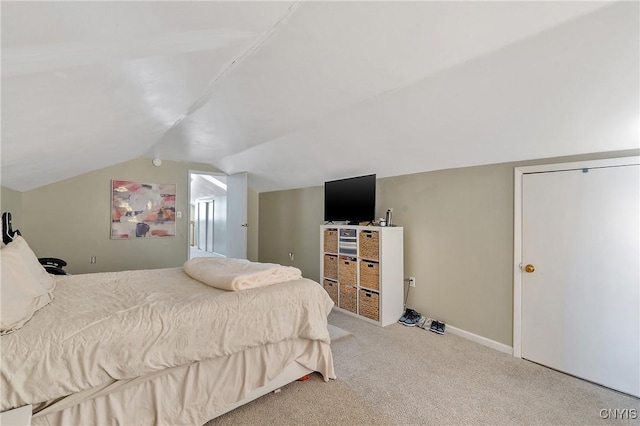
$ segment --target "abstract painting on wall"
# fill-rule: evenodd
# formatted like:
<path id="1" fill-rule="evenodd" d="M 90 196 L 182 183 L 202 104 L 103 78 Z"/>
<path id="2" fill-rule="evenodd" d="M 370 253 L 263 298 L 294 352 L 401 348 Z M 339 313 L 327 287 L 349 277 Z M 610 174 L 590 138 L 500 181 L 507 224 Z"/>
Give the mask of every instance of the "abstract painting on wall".
<path id="1" fill-rule="evenodd" d="M 123 180 L 111 180 L 112 199 L 111 222 L 111 239 L 126 239 L 174 237 L 176 232 L 175 210 L 176 184 L 143 183 Z"/>

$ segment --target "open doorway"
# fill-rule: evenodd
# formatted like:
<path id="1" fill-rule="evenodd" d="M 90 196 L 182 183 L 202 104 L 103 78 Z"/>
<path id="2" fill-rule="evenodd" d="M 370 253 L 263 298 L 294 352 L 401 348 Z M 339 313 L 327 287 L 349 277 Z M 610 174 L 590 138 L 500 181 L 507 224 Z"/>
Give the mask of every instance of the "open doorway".
<path id="1" fill-rule="evenodd" d="M 200 257 L 227 257 L 227 175 L 219 173 L 195 172 L 190 172 L 190 200 L 189 223 L 189 258 Z"/>

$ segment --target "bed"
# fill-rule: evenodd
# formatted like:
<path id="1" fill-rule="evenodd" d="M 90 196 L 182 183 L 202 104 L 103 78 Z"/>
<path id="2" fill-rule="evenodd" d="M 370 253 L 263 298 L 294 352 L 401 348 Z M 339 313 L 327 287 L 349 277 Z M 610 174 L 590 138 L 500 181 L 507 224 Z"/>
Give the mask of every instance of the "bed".
<path id="1" fill-rule="evenodd" d="M 326 318 L 334 303 L 318 283 L 300 276 L 236 291 L 222 290 L 195 278 L 186 267 L 77 275 L 52 276 L 51 300 L 39 309 L 18 329 L 1 336 L 2 360 L 0 366 L 1 412 L 28 405 L 32 406 L 32 424 L 179 424 L 200 425 L 234 408 L 312 372 L 320 372 L 326 381 L 335 377 Z M 13 242 L 2 249 L 4 298 L 5 259 Z M 208 269 L 225 268 L 224 264 L 205 264 Z"/>

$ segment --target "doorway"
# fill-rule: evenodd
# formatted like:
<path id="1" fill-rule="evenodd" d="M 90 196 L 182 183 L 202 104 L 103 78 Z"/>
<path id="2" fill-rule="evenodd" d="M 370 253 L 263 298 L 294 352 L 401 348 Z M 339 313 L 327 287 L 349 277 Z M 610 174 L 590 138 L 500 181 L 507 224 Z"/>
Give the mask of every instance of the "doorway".
<path id="1" fill-rule="evenodd" d="M 189 230 L 189 259 L 196 257 L 227 257 L 227 199 L 228 195 L 227 184 L 227 176 L 221 173 L 189 172 L 190 184 L 190 207 Z"/>
<path id="2" fill-rule="evenodd" d="M 514 265 L 514 355 L 635 396 L 640 396 L 640 231 L 637 223 L 640 212 L 640 158 L 627 158 L 518 168 L 515 172 Z"/>

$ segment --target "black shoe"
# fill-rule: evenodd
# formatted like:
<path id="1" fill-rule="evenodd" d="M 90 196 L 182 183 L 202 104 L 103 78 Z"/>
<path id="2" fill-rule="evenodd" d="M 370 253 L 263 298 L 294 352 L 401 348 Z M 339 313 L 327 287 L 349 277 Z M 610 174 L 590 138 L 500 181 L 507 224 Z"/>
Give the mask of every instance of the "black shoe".
<path id="1" fill-rule="evenodd" d="M 415 312 L 413 309 L 407 308 L 406 308 L 405 312 L 400 318 L 397 322 L 404 323 L 411 314 Z"/>
<path id="2" fill-rule="evenodd" d="M 444 334 L 445 332 L 445 323 L 443 322 L 439 322 L 438 327 L 438 333 L 440 334 Z"/>
<path id="3" fill-rule="evenodd" d="M 445 330 L 445 323 L 443 322 L 438 321 L 434 321 L 431 326 L 430 330 L 438 334 L 444 334 Z"/>
<path id="4" fill-rule="evenodd" d="M 402 324 L 407 326 L 414 327 L 422 317 L 420 313 L 415 311 L 413 311 L 405 320 Z"/>

